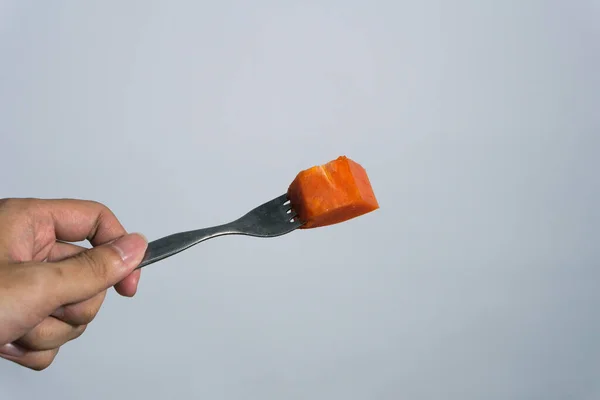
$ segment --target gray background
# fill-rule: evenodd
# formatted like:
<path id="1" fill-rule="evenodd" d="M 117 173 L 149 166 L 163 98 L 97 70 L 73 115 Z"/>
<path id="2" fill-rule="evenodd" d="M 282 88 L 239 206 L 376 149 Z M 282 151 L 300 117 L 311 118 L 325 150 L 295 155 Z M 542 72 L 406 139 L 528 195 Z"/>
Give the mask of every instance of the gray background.
<path id="1" fill-rule="evenodd" d="M 0 399 L 123 399 L 140 398 L 283 399 L 600 399 L 600 270 L 600 158 L 600 7 L 597 1 L 309 1 L 305 2 L 259 1 L 0 1 L 0 8 L 0 197 L 73 197 L 100 200 L 112 208 L 129 231 L 141 231 L 151 239 L 177 231 L 224 222 L 283 192 L 299 170 L 345 154 L 366 166 L 382 209 L 347 223 L 269 240 L 235 237 L 214 240 L 144 270 L 139 293 L 132 301 L 111 293 L 101 313 L 82 338 L 65 346 L 53 367 L 39 374 L 0 361 Z"/>

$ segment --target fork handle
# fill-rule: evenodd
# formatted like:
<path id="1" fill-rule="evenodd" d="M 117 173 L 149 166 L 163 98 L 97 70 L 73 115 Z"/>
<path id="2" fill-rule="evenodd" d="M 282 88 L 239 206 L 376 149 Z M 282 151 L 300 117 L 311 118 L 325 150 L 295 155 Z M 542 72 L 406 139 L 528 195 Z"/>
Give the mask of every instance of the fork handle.
<path id="1" fill-rule="evenodd" d="M 194 245 L 206 240 L 219 236 L 240 233 L 236 230 L 231 228 L 231 224 L 227 224 L 214 227 L 207 228 L 173 234 L 153 241 L 149 243 L 146 251 L 141 263 L 135 268 L 138 269 L 176 254 Z"/>

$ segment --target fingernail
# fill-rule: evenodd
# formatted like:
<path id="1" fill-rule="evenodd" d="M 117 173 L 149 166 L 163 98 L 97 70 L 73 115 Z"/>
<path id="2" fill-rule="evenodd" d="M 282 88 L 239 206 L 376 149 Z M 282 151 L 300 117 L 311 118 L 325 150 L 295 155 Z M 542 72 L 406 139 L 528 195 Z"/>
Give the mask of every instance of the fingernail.
<path id="1" fill-rule="evenodd" d="M 64 317 L 64 306 L 63 308 L 62 306 L 57 309 L 50 315 L 52 316 L 59 319 Z"/>
<path id="2" fill-rule="evenodd" d="M 124 263 L 129 266 L 134 263 L 139 263 L 144 253 L 147 246 L 147 239 L 141 234 L 134 233 L 123 236 L 110 245 L 118 251 Z"/>
<path id="3" fill-rule="evenodd" d="M 24 355 L 25 355 L 25 351 L 23 349 L 16 345 L 12 343 L 8 343 L 0 347 L 0 354 L 13 357 L 20 357 Z"/>

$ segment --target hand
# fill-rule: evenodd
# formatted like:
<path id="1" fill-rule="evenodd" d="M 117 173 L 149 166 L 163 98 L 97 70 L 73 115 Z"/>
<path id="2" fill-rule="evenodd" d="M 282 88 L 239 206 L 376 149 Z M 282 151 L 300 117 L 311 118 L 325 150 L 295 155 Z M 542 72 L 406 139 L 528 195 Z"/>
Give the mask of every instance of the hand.
<path id="1" fill-rule="evenodd" d="M 5 199 L 0 201 L 0 357 L 10 360 L 31 369 L 42 370 L 50 365 L 63 344 L 80 336 L 96 315 L 104 299 L 107 289 L 114 285 L 120 295 L 132 297 L 136 292 L 140 274 L 133 270 L 142 260 L 147 244 L 142 235 L 128 234 L 111 211 L 101 204 L 88 201 L 68 200 Z M 88 239 L 94 248 L 88 249 L 67 242 L 76 242 Z"/>

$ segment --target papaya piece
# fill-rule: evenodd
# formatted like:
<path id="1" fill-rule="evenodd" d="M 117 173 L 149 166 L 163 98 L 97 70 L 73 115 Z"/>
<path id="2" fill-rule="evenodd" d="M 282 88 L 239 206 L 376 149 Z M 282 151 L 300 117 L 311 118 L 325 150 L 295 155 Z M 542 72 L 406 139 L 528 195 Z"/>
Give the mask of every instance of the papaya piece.
<path id="1" fill-rule="evenodd" d="M 320 227 L 340 223 L 378 209 L 379 205 L 375 196 L 365 169 L 359 164 L 343 155 L 334 160 L 321 166 L 316 166 L 300 172 L 289 186 L 288 197 L 293 208 L 297 212 L 299 220 L 305 223 L 301 228 L 306 229 Z"/>

